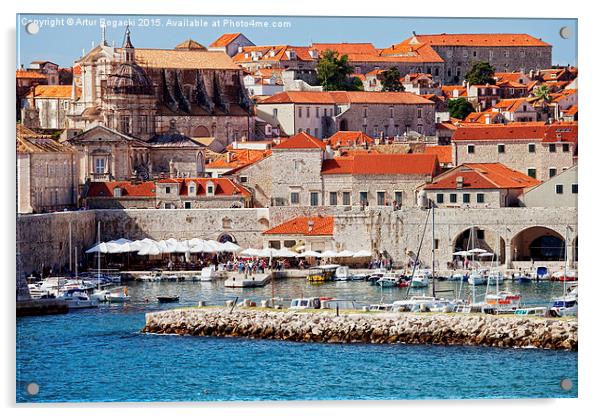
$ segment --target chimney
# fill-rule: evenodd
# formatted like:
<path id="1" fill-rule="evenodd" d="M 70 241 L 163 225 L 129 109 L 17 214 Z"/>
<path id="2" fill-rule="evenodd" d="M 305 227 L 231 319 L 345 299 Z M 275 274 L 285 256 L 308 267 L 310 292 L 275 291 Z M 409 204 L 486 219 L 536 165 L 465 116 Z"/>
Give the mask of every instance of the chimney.
<path id="1" fill-rule="evenodd" d="M 491 124 L 491 116 L 488 112 L 486 115 L 485 113 L 485 124 Z"/>
<path id="2" fill-rule="evenodd" d="M 311 232 L 313 229 L 314 224 L 313 220 L 309 220 L 307 224 L 308 226 L 308 232 Z"/>
<path id="3" fill-rule="evenodd" d="M 238 53 L 239 53 L 243 52 L 243 48 L 242 46 L 238 46 L 238 50 L 237 48 Z"/>
<path id="4" fill-rule="evenodd" d="M 226 159 L 227 163 L 231 163 L 232 161 L 232 154 L 229 152 L 227 152 L 226 155 Z"/>
<path id="5" fill-rule="evenodd" d="M 462 176 L 458 176 L 457 178 L 456 176 L 456 189 L 462 189 L 464 184 L 464 180 Z"/>

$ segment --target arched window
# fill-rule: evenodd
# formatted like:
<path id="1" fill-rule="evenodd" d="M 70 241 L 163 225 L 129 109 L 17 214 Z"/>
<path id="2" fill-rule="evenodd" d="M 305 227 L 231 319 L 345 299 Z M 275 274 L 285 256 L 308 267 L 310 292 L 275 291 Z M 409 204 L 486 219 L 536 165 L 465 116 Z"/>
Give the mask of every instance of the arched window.
<path id="1" fill-rule="evenodd" d="M 215 193 L 215 186 L 213 182 L 212 181 L 208 181 L 206 184 L 206 192 L 207 196 L 213 196 Z"/>
<path id="2" fill-rule="evenodd" d="M 191 196 L 196 195 L 197 191 L 196 184 L 195 182 L 189 182 L 188 185 L 188 195 Z"/>

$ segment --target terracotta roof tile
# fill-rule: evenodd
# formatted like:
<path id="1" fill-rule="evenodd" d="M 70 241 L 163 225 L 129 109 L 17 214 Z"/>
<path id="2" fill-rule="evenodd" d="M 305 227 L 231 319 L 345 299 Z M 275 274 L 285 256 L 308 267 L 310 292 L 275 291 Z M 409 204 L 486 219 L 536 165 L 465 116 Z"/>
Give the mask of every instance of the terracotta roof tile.
<path id="1" fill-rule="evenodd" d="M 542 122 L 526 122 L 524 123 L 513 123 L 505 125 L 501 124 L 485 125 L 462 125 L 457 129 L 452 137 L 452 141 L 456 142 L 463 141 L 497 141 L 501 142 L 508 141 L 527 140 L 547 142 L 577 142 L 578 122 L 565 122 L 549 124 Z"/>
<path id="2" fill-rule="evenodd" d="M 329 92 L 321 91 L 289 91 L 276 94 L 260 102 L 259 104 L 294 103 L 312 104 L 359 103 L 390 104 L 433 104 L 433 102 L 413 93 L 405 92 L 377 92 L 333 91 Z"/>
<path id="3" fill-rule="evenodd" d="M 40 73 L 34 71 L 30 71 L 22 69 L 18 69 L 17 71 L 16 69 L 16 79 L 31 79 L 46 80 L 47 78 L 46 76 Z"/>
<path id="4" fill-rule="evenodd" d="M 285 222 L 264 232 L 263 234 L 288 234 L 312 236 L 325 235 L 333 235 L 334 231 L 334 218 L 331 216 L 313 216 L 311 217 L 301 216 Z"/>
<path id="5" fill-rule="evenodd" d="M 277 145 L 272 149 L 326 149 L 326 143 L 321 140 L 316 138 L 305 132 L 300 132 Z"/>
<path id="6" fill-rule="evenodd" d="M 374 144 L 374 139 L 366 134 L 360 131 L 339 131 L 325 141 L 334 148 L 340 147 L 361 146 L 367 144 Z"/>
<path id="7" fill-rule="evenodd" d="M 62 98 L 67 99 L 71 98 L 72 90 L 72 85 L 39 85 L 35 87 L 35 98 Z M 32 87 L 26 97 L 32 98 L 34 89 Z M 76 97 L 79 97 L 81 94 L 81 88 L 76 88 Z"/>
<path id="8" fill-rule="evenodd" d="M 452 145 L 435 145 L 433 146 L 426 146 L 424 149 L 424 154 L 436 155 L 440 163 L 445 164 L 452 163 Z"/>
<path id="9" fill-rule="evenodd" d="M 442 46 L 475 46 L 494 47 L 521 46 L 525 47 L 534 46 L 551 46 L 551 45 L 528 34 L 496 34 L 492 33 L 480 34 L 448 34 L 444 33 L 440 34 L 416 35 L 416 39 L 421 43 L 427 43 L 431 45 Z"/>
<path id="10" fill-rule="evenodd" d="M 438 159 L 436 155 L 426 154 L 386 154 L 377 153 L 373 154 L 359 154 L 349 157 L 341 157 L 324 160 L 322 167 L 322 174 L 382 175 L 435 175 L 438 169 Z"/>
<path id="11" fill-rule="evenodd" d="M 341 55 L 350 54 L 357 54 L 378 55 L 378 50 L 374 47 L 372 43 L 348 43 L 344 42 L 342 43 L 312 43 L 311 48 L 315 49 L 318 53 L 322 54 L 325 50 L 332 50 L 337 52 Z"/>
<path id="12" fill-rule="evenodd" d="M 432 183 L 425 186 L 426 190 L 449 189 L 457 189 L 457 180 L 460 176 L 463 180 L 462 189 L 518 189 L 529 188 L 538 185 L 539 181 L 529 176 L 514 170 L 500 163 L 467 163 L 461 165 L 434 178 Z"/>
<path id="13" fill-rule="evenodd" d="M 154 68 L 202 69 L 225 69 L 240 70 L 240 67 L 234 63 L 228 55 L 221 51 L 216 51 L 175 49 L 152 49 L 136 48 L 136 63 L 145 68 L 149 67 Z"/>
<path id="14" fill-rule="evenodd" d="M 208 181 L 215 185 L 214 196 L 234 196 L 239 195 L 247 197 L 251 195 L 249 191 L 227 178 L 170 178 L 158 180 L 157 183 L 173 183 L 178 185 L 179 189 L 178 193 L 182 196 L 188 196 L 188 188 L 187 184 L 192 181 L 197 185 L 197 196 L 206 196 L 206 189 Z M 114 197 L 114 188 L 122 188 L 122 196 L 143 197 L 155 198 L 156 192 L 156 182 L 150 181 L 133 183 L 128 181 L 113 181 L 109 182 L 91 182 L 88 190 L 87 197 Z"/>
<path id="15" fill-rule="evenodd" d="M 224 47 L 228 45 L 233 41 L 239 36 L 242 34 L 240 33 L 228 33 L 222 35 L 208 46 L 213 47 Z"/>
<path id="16" fill-rule="evenodd" d="M 154 198 L 155 196 L 155 183 L 151 181 L 145 182 L 134 183 L 127 181 L 112 181 L 110 182 L 90 182 L 86 196 L 87 197 L 114 197 L 114 192 L 115 188 L 120 188 L 122 191 L 122 196 Z"/>
<path id="17" fill-rule="evenodd" d="M 381 56 L 396 57 L 402 61 L 413 62 L 444 62 L 440 55 L 428 44 L 424 42 L 412 43 L 410 38 L 400 43 L 393 45 L 389 48 L 386 48 L 381 51 Z"/>

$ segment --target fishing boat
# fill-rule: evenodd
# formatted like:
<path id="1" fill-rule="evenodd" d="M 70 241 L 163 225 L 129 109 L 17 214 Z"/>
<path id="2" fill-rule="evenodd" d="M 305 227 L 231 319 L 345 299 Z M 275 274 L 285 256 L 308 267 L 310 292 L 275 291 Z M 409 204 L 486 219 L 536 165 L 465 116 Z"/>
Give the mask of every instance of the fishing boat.
<path id="1" fill-rule="evenodd" d="M 340 265 L 321 265 L 323 266 L 318 266 L 310 268 L 307 278 L 308 281 L 314 283 L 321 283 L 333 280 L 334 275 L 336 270 Z"/>
<path id="2" fill-rule="evenodd" d="M 486 313 L 488 310 L 495 314 L 510 313 L 514 313 L 519 307 L 521 299 L 521 295 L 508 291 L 501 291 L 494 294 L 486 294 L 482 311 Z"/>
<path id="3" fill-rule="evenodd" d="M 430 273 L 426 270 L 417 270 L 411 280 L 409 285 L 413 288 L 419 288 L 428 287 L 429 281 L 429 277 Z"/>
<path id="4" fill-rule="evenodd" d="M 94 299 L 100 302 L 107 302 L 107 297 L 111 294 L 110 290 L 104 289 L 96 289 L 88 296 L 92 299 Z"/>
<path id="5" fill-rule="evenodd" d="M 57 299 L 65 301 L 69 309 L 76 309 L 93 308 L 98 307 L 98 301 L 94 299 L 90 299 L 86 292 L 79 289 L 70 289 L 60 293 Z"/>
<path id="6" fill-rule="evenodd" d="M 504 282 L 505 278 L 504 274 L 500 271 L 490 271 L 487 275 L 487 280 L 491 283 L 499 283 Z"/>
<path id="7" fill-rule="evenodd" d="M 384 276 L 388 272 L 384 269 L 376 269 L 375 271 L 371 272 L 369 276 L 366 279 L 370 285 L 376 285 L 378 280 Z"/>
<path id="8" fill-rule="evenodd" d="M 390 304 L 373 304 L 368 306 L 368 311 L 373 312 L 386 312 L 391 311 L 393 306 Z"/>
<path id="9" fill-rule="evenodd" d="M 573 270 L 568 270 L 566 271 L 560 271 L 553 273 L 552 278 L 551 280 L 564 281 L 568 282 L 577 281 L 578 279 L 577 271 Z"/>
<path id="10" fill-rule="evenodd" d="M 335 273 L 332 280 L 337 281 L 347 281 L 351 280 L 351 274 L 348 266 L 340 266 L 336 268 Z"/>
<path id="11" fill-rule="evenodd" d="M 447 299 L 432 297 L 434 296 L 413 296 L 409 299 L 407 299 L 393 302 L 393 311 L 404 312 L 415 312 L 424 311 L 449 313 L 454 311 L 457 302 L 451 301 Z"/>
<path id="12" fill-rule="evenodd" d="M 463 273 L 454 273 L 450 275 L 447 280 L 450 281 L 463 281 L 465 276 Z"/>
<path id="13" fill-rule="evenodd" d="M 160 296 L 157 296 L 157 301 L 160 303 L 170 303 L 179 302 L 179 296 L 175 295 L 164 295 Z"/>
<path id="14" fill-rule="evenodd" d="M 532 283 L 534 279 L 531 275 L 524 273 L 522 273 L 514 278 L 514 281 L 517 283 L 523 284 L 528 283 Z"/>
<path id="15" fill-rule="evenodd" d="M 319 297 L 312 297 L 310 298 L 300 298 L 292 299 L 290 304 L 289 309 L 319 309 L 321 306 L 321 301 Z"/>

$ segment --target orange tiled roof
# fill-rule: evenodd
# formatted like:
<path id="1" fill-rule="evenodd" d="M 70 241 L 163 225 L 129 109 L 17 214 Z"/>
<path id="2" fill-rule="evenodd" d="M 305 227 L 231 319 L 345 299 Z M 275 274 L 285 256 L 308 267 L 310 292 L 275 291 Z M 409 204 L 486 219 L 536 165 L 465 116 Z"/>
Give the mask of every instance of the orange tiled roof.
<path id="1" fill-rule="evenodd" d="M 373 154 L 358 154 L 351 157 L 342 157 L 324 160 L 322 167 L 322 174 L 342 174 L 365 175 L 432 175 L 436 174 L 438 167 L 438 159 L 436 155 L 426 154 L 386 154 L 377 153 Z"/>
<path id="2" fill-rule="evenodd" d="M 467 88 L 461 85 L 443 85 L 445 86 L 441 86 L 442 93 L 447 99 L 451 99 L 455 98 L 453 94 L 454 94 L 454 90 L 458 90 L 458 98 L 461 97 L 466 97 L 467 95 Z"/>
<path id="3" fill-rule="evenodd" d="M 440 163 L 445 164 L 452 163 L 452 145 L 435 145 L 433 146 L 426 146 L 424 149 L 424 154 L 436 155 Z"/>
<path id="4" fill-rule="evenodd" d="M 54 153 L 71 152 L 72 150 L 68 147 L 60 143 L 49 135 L 40 134 L 20 124 L 16 124 L 16 145 L 17 153 L 46 153 L 50 152 Z"/>
<path id="5" fill-rule="evenodd" d="M 230 149 L 229 151 L 231 158 L 229 163 L 226 158 L 220 158 L 206 165 L 206 168 L 212 169 L 222 169 L 226 168 L 229 169 L 240 168 L 256 162 L 270 155 L 272 150 L 237 149 Z"/>
<path id="6" fill-rule="evenodd" d="M 578 113 L 578 105 L 572 105 L 567 109 L 563 111 L 563 114 L 566 115 L 574 115 Z"/>
<path id="7" fill-rule="evenodd" d="M 285 61 L 293 59 L 292 57 L 287 56 L 287 52 L 295 52 L 296 56 L 294 59 L 304 61 L 311 61 L 316 60 L 310 54 L 310 48 L 306 47 L 285 45 L 278 45 L 274 46 L 251 46 L 243 47 L 241 52 L 238 53 L 232 58 L 234 62 L 245 63 L 258 62 L 262 61 L 266 62 Z M 261 56 L 256 55 L 255 57 L 252 56 L 252 52 L 257 52 L 261 53 Z"/>
<path id="8" fill-rule="evenodd" d="M 505 125 L 503 124 L 481 125 L 462 125 L 457 129 L 452 137 L 452 141 L 497 141 L 502 142 L 507 141 L 528 140 L 550 142 L 558 142 L 562 141 L 577 142 L 577 122 L 564 122 L 547 125 L 543 122 L 519 122 Z"/>
<path id="9" fill-rule="evenodd" d="M 86 196 L 87 197 L 113 197 L 115 188 L 119 188 L 122 189 L 122 196 L 138 197 L 155 198 L 155 183 L 151 181 L 135 183 L 127 181 L 112 181 L 110 182 L 90 182 Z"/>
<path id="10" fill-rule="evenodd" d="M 402 59 L 403 61 L 416 62 L 444 62 L 440 55 L 428 44 L 424 42 L 413 43 L 411 38 L 399 43 L 391 46 L 390 48 L 386 48 L 381 51 L 381 56 L 395 56 Z"/>
<path id="11" fill-rule="evenodd" d="M 62 98 L 67 99 L 71 98 L 72 90 L 72 85 L 40 85 L 35 87 L 35 98 Z M 34 89 L 32 87 L 26 97 L 32 98 Z M 76 97 L 79 97 L 81 94 L 81 89 L 76 87 Z"/>
<path id="12" fill-rule="evenodd" d="M 334 218 L 331 216 L 313 216 L 309 217 L 301 216 L 285 222 L 264 232 L 263 234 L 290 234 L 311 236 L 326 235 L 333 235 L 334 231 Z"/>
<path id="13" fill-rule="evenodd" d="M 212 43 L 208 46 L 213 47 L 224 47 L 228 45 L 240 35 L 242 34 L 240 33 L 228 33 L 222 35 Z"/>
<path id="14" fill-rule="evenodd" d="M 520 46 L 524 47 L 537 46 L 551 46 L 551 45 L 528 34 L 496 34 L 492 33 L 482 34 L 448 34 L 445 33 L 441 34 L 415 35 L 416 39 L 421 43 L 425 43 L 438 46 L 472 46 L 495 47 Z"/>
<path id="15" fill-rule="evenodd" d="M 370 144 L 374 144 L 374 139 L 364 133 L 360 131 L 339 131 L 326 140 L 326 143 L 331 145 L 332 147 L 336 147 L 345 146 L 343 147 L 358 146 L 365 145 L 366 143 Z"/>
<path id="16" fill-rule="evenodd" d="M 19 69 L 17 70 L 16 71 L 16 79 L 35 79 L 46 80 L 47 78 L 46 76 L 40 73 L 33 71 L 28 71 L 23 69 Z"/>
<path id="17" fill-rule="evenodd" d="M 176 45 L 174 49 L 179 50 L 206 50 L 206 47 L 199 43 L 191 39 L 188 39 Z"/>
<path id="18" fill-rule="evenodd" d="M 528 102 L 525 98 L 519 98 L 515 99 L 503 99 L 498 102 L 494 107 L 503 111 L 514 112 L 518 111 L 523 104 Z"/>
<path id="19" fill-rule="evenodd" d="M 259 104 L 286 103 L 321 104 L 349 103 L 398 104 L 432 104 L 434 103 L 416 94 L 405 92 L 398 92 L 334 91 L 326 92 L 324 91 L 289 91 L 285 92 L 281 92 L 261 101 Z"/>
<path id="20" fill-rule="evenodd" d="M 72 67 L 72 71 L 74 75 L 81 75 L 82 70 L 80 65 L 75 65 Z"/>
<path id="21" fill-rule="evenodd" d="M 300 132 L 277 145 L 272 149 L 326 149 L 326 143 L 321 140 L 316 138 L 305 132 Z"/>
<path id="22" fill-rule="evenodd" d="M 500 163 L 466 163 L 444 173 L 433 179 L 433 182 L 425 186 L 425 189 L 430 190 L 457 189 L 457 178 L 462 176 L 463 182 L 462 189 L 518 189 L 529 188 L 537 185 L 541 182 L 522 173 L 512 169 Z"/>
<path id="23" fill-rule="evenodd" d="M 372 43 L 348 43 L 344 42 L 342 43 L 312 43 L 311 47 L 321 54 L 327 50 L 332 50 L 337 52 L 341 55 L 357 54 L 378 55 L 378 50 L 374 47 Z"/>

